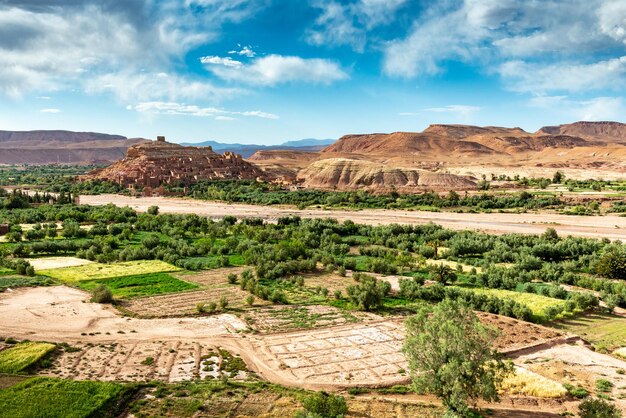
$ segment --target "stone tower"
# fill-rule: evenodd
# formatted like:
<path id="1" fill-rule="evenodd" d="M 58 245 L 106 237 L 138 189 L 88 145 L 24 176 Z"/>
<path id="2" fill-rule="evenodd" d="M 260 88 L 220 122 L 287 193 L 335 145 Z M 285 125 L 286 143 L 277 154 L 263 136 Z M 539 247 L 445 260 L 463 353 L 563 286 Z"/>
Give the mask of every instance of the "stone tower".
<path id="1" fill-rule="evenodd" d="M 165 136 L 157 136 L 157 142 L 166 142 L 165 140 Z"/>

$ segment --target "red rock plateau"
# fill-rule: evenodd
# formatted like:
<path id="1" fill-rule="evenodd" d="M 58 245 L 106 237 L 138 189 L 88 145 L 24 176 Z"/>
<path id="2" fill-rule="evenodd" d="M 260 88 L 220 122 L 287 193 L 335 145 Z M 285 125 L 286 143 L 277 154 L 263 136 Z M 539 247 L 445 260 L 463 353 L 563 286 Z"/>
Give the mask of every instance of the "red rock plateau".
<path id="1" fill-rule="evenodd" d="M 204 180 L 233 179 L 255 179 L 265 177 L 263 171 L 254 165 L 242 159 L 240 155 L 228 152 L 221 155 L 212 151 L 211 147 L 189 147 L 166 142 L 162 137 L 155 142 L 149 142 L 132 146 L 127 150 L 125 158 L 104 169 L 95 170 L 84 178 L 89 179 L 97 179 L 110 181 L 128 187 L 137 187 L 154 189 L 165 184 L 187 185 Z"/>

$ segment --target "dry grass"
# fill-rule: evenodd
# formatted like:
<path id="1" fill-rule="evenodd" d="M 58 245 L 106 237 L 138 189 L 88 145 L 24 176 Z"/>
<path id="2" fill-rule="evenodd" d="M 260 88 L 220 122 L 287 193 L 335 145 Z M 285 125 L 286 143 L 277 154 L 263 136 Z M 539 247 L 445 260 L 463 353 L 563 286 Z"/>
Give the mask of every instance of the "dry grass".
<path id="1" fill-rule="evenodd" d="M 543 398 L 559 398 L 567 395 L 567 390 L 559 383 L 522 368 L 516 368 L 515 374 L 508 377 L 501 383 L 501 390 L 512 395 L 521 395 L 538 397 Z"/>

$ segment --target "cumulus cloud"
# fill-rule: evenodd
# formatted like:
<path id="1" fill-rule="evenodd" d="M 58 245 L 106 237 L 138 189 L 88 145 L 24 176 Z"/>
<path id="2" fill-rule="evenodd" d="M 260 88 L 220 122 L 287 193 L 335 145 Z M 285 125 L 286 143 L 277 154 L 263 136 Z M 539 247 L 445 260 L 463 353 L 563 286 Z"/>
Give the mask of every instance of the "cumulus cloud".
<path id="1" fill-rule="evenodd" d="M 264 57 L 256 59 L 249 64 L 240 63 L 240 66 L 225 65 L 219 59 L 211 62 L 202 61 L 208 70 L 224 80 L 240 82 L 256 85 L 272 86 L 278 84 L 292 82 L 304 82 L 318 84 L 329 84 L 336 81 L 347 79 L 348 75 L 338 64 L 330 60 L 314 58 L 308 59 L 294 56 L 269 55 Z"/>
<path id="2" fill-rule="evenodd" d="M 0 54 L 2 61 L 0 68 L 0 93 L 16 99 L 31 91 L 45 92 L 80 88 L 100 77 L 121 72 L 139 72 L 143 69 L 154 71 L 172 71 L 190 50 L 218 38 L 223 23 L 241 21 L 253 15 L 264 0 L 189 0 L 182 2 L 176 0 L 120 2 L 116 0 L 89 0 L 73 1 L 50 0 L 24 1 L 4 0 L 0 6 Z"/>
<path id="3" fill-rule="evenodd" d="M 234 116 L 255 117 L 265 119 L 279 119 L 279 116 L 271 113 L 260 111 L 228 111 L 223 109 L 212 107 L 204 107 L 175 102 L 168 102 L 153 101 L 149 102 L 143 102 L 136 105 L 127 107 L 128 110 L 134 110 L 141 113 L 156 115 L 184 115 L 202 117 L 209 117 L 218 120 L 234 120 Z"/>
<path id="4" fill-rule="evenodd" d="M 307 31 L 306 39 L 310 44 L 319 46 L 324 45 L 349 45 L 356 51 L 363 52 L 368 36 L 368 31 L 382 25 L 386 25 L 392 23 L 398 10 L 407 3 L 407 0 L 359 0 L 352 2 L 329 0 L 314 0 L 311 5 L 320 11 L 320 15 L 316 19 L 313 27 Z"/>
<path id="5" fill-rule="evenodd" d="M 508 82 L 511 88 L 516 91 L 525 92 L 569 91 L 574 92 L 603 89 L 621 89 L 626 87 L 626 56 L 589 64 L 542 64 L 528 63 L 521 61 L 510 61 L 501 65 L 498 71 Z"/>
<path id="6" fill-rule="evenodd" d="M 624 45 L 626 41 L 626 3 L 621 0 L 568 0 L 567 5 L 561 0 L 530 1 L 522 2 L 514 0 L 466 0 L 462 2 L 448 1 L 434 2 L 417 15 L 412 28 L 406 36 L 386 43 L 383 52 L 383 71 L 390 76 L 407 78 L 443 72 L 448 61 L 460 61 L 490 73 L 493 68 L 513 90 L 539 93 L 554 90 L 582 91 L 615 86 L 620 89 L 624 84 Z"/>

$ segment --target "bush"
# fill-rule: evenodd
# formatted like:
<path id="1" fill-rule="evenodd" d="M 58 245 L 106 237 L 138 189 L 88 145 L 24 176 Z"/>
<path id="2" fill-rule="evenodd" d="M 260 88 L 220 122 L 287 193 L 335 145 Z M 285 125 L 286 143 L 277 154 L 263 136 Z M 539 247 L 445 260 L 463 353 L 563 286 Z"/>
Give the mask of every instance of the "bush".
<path id="1" fill-rule="evenodd" d="M 344 397 L 328 393 L 321 391 L 306 397 L 303 401 L 303 406 L 308 413 L 327 418 L 343 418 L 348 410 Z"/>
<path id="2" fill-rule="evenodd" d="M 106 285 L 102 284 L 98 284 L 92 291 L 92 297 L 91 301 L 98 303 L 113 303 L 113 296 L 111 291 Z"/>
<path id="3" fill-rule="evenodd" d="M 237 282 L 237 274 L 233 273 L 229 273 L 231 274 L 228 274 L 227 279 L 229 284 L 236 284 Z"/>
<path id="4" fill-rule="evenodd" d="M 249 306 L 253 306 L 255 299 L 256 298 L 252 295 L 248 295 L 245 300 L 246 305 Z"/>
<path id="5" fill-rule="evenodd" d="M 391 289 L 389 282 L 378 280 L 371 276 L 363 275 L 359 275 L 359 284 L 348 286 L 347 290 L 348 296 L 353 303 L 358 306 L 359 309 L 367 311 L 381 306 L 384 297 L 388 294 Z"/>
<path id="6" fill-rule="evenodd" d="M 582 402 L 579 406 L 579 414 L 580 418 L 621 418 L 622 414 L 621 413 L 616 406 L 602 399 L 589 399 Z"/>
<path id="7" fill-rule="evenodd" d="M 224 311 L 228 307 L 229 303 L 228 299 L 224 296 L 223 295 L 220 299 L 219 304 L 220 310 Z"/>
<path id="8" fill-rule="evenodd" d="M 159 207 L 157 206 L 151 206 L 147 209 L 147 213 L 151 215 L 155 215 L 155 216 L 159 214 Z"/>
<path id="9" fill-rule="evenodd" d="M 596 388 L 598 392 L 601 392 L 606 393 L 611 391 L 613 387 L 613 383 L 607 380 L 603 379 L 598 379 L 596 382 Z"/>

